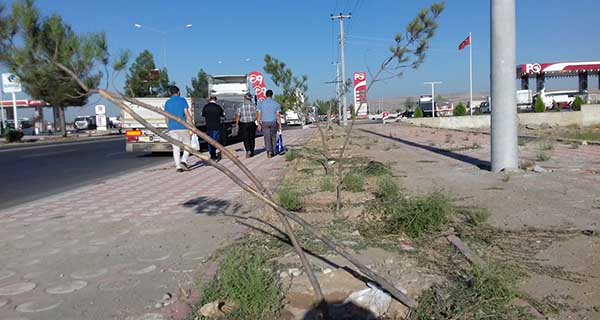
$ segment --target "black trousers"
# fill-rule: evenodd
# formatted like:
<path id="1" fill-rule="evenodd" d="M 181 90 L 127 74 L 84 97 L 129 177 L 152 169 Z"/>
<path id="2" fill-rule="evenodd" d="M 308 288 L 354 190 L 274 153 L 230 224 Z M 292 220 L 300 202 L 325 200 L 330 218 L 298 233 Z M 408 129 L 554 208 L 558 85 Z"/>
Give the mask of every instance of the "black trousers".
<path id="1" fill-rule="evenodd" d="M 251 152 L 253 155 L 255 150 L 256 124 L 253 122 L 247 122 L 249 123 L 240 122 L 239 128 L 243 141 L 246 152 Z"/>

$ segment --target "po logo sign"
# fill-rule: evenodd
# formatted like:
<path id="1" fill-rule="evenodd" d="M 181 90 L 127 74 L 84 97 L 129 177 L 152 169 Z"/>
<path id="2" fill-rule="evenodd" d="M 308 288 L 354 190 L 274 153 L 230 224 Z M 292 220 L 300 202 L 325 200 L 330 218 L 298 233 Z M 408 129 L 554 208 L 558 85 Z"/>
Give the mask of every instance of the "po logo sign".
<path id="1" fill-rule="evenodd" d="M 542 66 L 538 63 L 534 63 L 536 64 L 526 64 L 526 73 L 536 73 L 536 74 L 541 72 L 542 70 Z"/>
<path id="2" fill-rule="evenodd" d="M 263 76 L 259 74 L 251 74 L 250 77 L 250 81 L 252 84 L 259 83 L 259 84 L 263 83 Z"/>
<path id="3" fill-rule="evenodd" d="M 354 73 L 354 80 L 362 81 L 365 80 L 366 76 L 365 73 L 361 72 L 356 72 L 358 73 Z"/>

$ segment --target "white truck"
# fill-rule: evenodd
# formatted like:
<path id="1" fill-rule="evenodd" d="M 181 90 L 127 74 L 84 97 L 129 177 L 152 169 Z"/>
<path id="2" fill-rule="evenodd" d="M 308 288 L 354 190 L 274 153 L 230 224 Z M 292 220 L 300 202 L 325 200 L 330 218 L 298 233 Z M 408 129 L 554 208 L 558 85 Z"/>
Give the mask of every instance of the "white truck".
<path id="1" fill-rule="evenodd" d="M 529 110 L 532 108 L 534 97 L 532 90 L 516 90 L 516 105 L 517 109 L 522 111 Z M 488 96 L 485 101 L 480 104 L 480 112 L 485 114 L 487 113 L 491 113 L 492 109 L 492 103 L 491 98 L 492 97 Z"/>
<path id="2" fill-rule="evenodd" d="M 123 111 L 122 118 L 122 128 L 125 132 L 127 152 L 171 152 L 172 146 L 163 139 L 153 133 L 145 128 L 128 114 Z M 222 143 L 226 143 L 228 139 L 235 138 L 238 134 L 234 124 L 234 119 L 237 106 L 237 102 L 225 100 L 219 100 L 218 103 L 225 109 L 225 116 L 222 120 L 223 124 Z M 156 113 L 136 105 L 130 104 L 131 109 L 141 116 L 152 125 L 165 133 L 168 132 L 165 117 Z M 208 103 L 208 99 L 194 98 L 186 98 L 187 102 L 190 107 L 195 127 L 205 132 L 205 119 L 202 115 L 202 109 L 204 105 Z M 138 101 L 163 109 L 168 98 L 138 98 Z"/>
<path id="3" fill-rule="evenodd" d="M 213 95 L 217 97 L 217 103 L 223 107 L 225 112 L 225 117 L 221 119 L 223 124 L 221 138 L 224 145 L 229 140 L 237 138 L 238 134 L 238 130 L 235 126 L 235 117 L 237 106 L 244 101 L 243 97 L 249 90 L 248 83 L 246 75 L 223 75 L 209 77 L 208 88 L 209 95 Z M 123 111 L 122 118 L 122 129 L 125 130 L 127 152 L 171 152 L 172 146 L 163 139 L 146 129 L 128 114 Z M 185 98 L 189 104 L 195 127 L 202 131 L 206 130 L 205 118 L 202 115 L 202 110 L 209 100 L 202 98 Z M 136 105 L 130 105 L 133 110 L 140 115 L 153 126 L 167 133 L 167 124 L 164 117 L 141 107 Z M 139 101 L 163 109 L 168 98 L 138 98 Z"/>
<path id="4" fill-rule="evenodd" d="M 286 126 L 287 125 L 297 125 L 302 126 L 306 124 L 306 122 L 302 113 L 294 110 L 287 110 L 284 116 Z"/>

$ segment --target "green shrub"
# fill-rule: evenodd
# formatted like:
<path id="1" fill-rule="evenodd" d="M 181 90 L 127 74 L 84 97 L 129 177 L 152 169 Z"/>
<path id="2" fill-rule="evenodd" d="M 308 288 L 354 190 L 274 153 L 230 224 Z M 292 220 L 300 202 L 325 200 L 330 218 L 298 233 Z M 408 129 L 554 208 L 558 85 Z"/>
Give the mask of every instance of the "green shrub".
<path id="1" fill-rule="evenodd" d="M 361 173 L 362 173 L 367 176 L 378 176 L 391 175 L 391 171 L 388 165 L 382 163 L 377 161 L 369 161 L 366 166 L 362 168 Z"/>
<path id="2" fill-rule="evenodd" d="M 374 235 L 401 235 L 403 232 L 412 238 L 418 238 L 427 233 L 439 230 L 448 220 L 453 211 L 453 207 L 448 197 L 440 192 L 435 192 L 423 197 L 406 198 L 400 197 L 394 197 L 376 200 L 367 207 L 367 212 L 375 222 L 364 224 L 366 234 L 370 233 Z"/>
<path id="3" fill-rule="evenodd" d="M 537 154 L 537 161 L 544 162 L 544 161 L 548 161 L 551 157 L 551 155 L 545 152 L 541 151 L 540 150 Z"/>
<path id="4" fill-rule="evenodd" d="M 540 97 L 538 97 L 535 102 L 534 104 L 533 111 L 537 113 L 544 112 L 546 109 L 545 105 L 542 98 Z"/>
<path id="5" fill-rule="evenodd" d="M 320 186 L 321 191 L 325 191 L 330 192 L 335 191 L 335 183 L 334 183 L 332 178 L 328 176 L 324 176 L 322 180 Z"/>
<path id="6" fill-rule="evenodd" d="M 541 150 L 547 151 L 552 150 L 554 149 L 554 145 L 550 142 L 547 142 L 545 141 L 540 143 L 539 148 Z"/>
<path id="7" fill-rule="evenodd" d="M 398 198 L 400 194 L 400 188 L 395 180 L 392 176 L 388 175 L 384 175 L 378 178 L 377 187 L 375 193 L 376 197 L 380 199 Z"/>
<path id="8" fill-rule="evenodd" d="M 5 131 L 4 136 L 4 137 L 8 143 L 20 142 L 24 135 L 22 131 L 18 131 L 13 129 L 9 129 Z"/>
<path id="9" fill-rule="evenodd" d="M 470 224 L 475 225 L 480 225 L 486 221 L 489 218 L 490 214 L 488 210 L 484 208 L 476 208 L 478 209 L 474 209 L 467 211 L 467 219 Z M 509 174 L 505 176 L 509 178 L 510 180 L 510 178 Z"/>
<path id="10" fill-rule="evenodd" d="M 228 319 L 274 319 L 282 306 L 282 292 L 274 272 L 274 268 L 268 261 L 264 253 L 242 245 L 229 250 L 220 266 L 217 277 L 212 281 L 203 287 L 199 306 L 215 301 L 227 302 L 235 305 L 232 312 L 226 315 Z"/>
<path id="11" fill-rule="evenodd" d="M 422 109 L 419 107 L 418 106 L 415 110 L 415 111 L 413 115 L 414 118 L 422 118 L 424 116 L 423 113 Z"/>
<path id="12" fill-rule="evenodd" d="M 349 173 L 343 178 L 342 185 L 343 190 L 346 190 L 352 192 L 359 192 L 364 191 L 365 178 L 361 175 L 356 173 Z"/>
<path id="13" fill-rule="evenodd" d="M 300 156 L 300 151 L 296 149 L 290 149 L 286 151 L 285 156 L 285 160 L 288 161 L 292 161 L 296 159 Z"/>
<path id="14" fill-rule="evenodd" d="M 575 111 L 580 111 L 581 109 L 581 105 L 585 103 L 584 102 L 582 98 L 578 96 L 577 96 L 573 102 L 571 106 L 572 110 Z"/>
<path id="15" fill-rule="evenodd" d="M 532 317 L 521 309 L 512 307 L 511 302 L 516 296 L 516 274 L 508 270 L 493 267 L 489 269 L 474 268 L 465 275 L 459 278 L 453 283 L 436 284 L 424 292 L 419 298 L 419 304 L 409 319 L 414 320 L 423 320 L 438 319 L 442 320 L 457 319 L 490 319 L 497 320 L 528 319 Z"/>
<path id="16" fill-rule="evenodd" d="M 276 197 L 278 203 L 283 207 L 288 210 L 293 211 L 298 211 L 304 207 L 304 201 L 301 194 L 298 192 L 291 190 L 287 188 L 282 188 L 277 192 Z"/>
<path id="17" fill-rule="evenodd" d="M 454 108 L 453 112 L 453 116 L 465 116 L 467 113 L 466 107 L 464 106 L 462 102 L 461 102 Z"/>

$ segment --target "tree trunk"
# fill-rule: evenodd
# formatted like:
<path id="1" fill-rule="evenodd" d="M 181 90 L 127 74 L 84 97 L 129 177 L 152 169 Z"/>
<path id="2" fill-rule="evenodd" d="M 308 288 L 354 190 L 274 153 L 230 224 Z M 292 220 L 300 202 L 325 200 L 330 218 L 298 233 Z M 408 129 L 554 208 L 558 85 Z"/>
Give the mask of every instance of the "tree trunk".
<path id="1" fill-rule="evenodd" d="M 65 107 L 63 106 L 59 106 L 58 109 L 59 113 L 60 129 L 63 137 L 66 137 L 67 135 L 66 125 L 65 114 Z"/>

